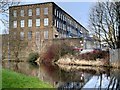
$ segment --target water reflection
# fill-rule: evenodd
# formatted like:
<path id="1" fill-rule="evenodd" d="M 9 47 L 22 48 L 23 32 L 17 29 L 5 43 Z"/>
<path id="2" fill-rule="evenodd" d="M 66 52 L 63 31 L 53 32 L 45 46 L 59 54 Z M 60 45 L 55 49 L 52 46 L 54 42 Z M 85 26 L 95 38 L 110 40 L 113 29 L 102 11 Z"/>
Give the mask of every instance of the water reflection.
<path id="1" fill-rule="evenodd" d="M 95 88 L 99 89 L 104 88 L 108 89 L 111 88 L 120 88 L 120 70 L 118 69 L 100 68 L 93 67 L 73 66 L 64 66 L 67 68 L 63 68 L 59 66 L 46 63 L 39 64 L 39 67 L 37 64 L 33 64 L 26 62 L 10 62 L 10 67 L 8 67 L 8 62 L 4 62 L 2 63 L 4 68 L 10 68 L 10 69 L 20 73 L 23 73 L 30 76 L 34 76 L 37 77 L 42 80 L 49 83 L 55 87 L 58 87 L 58 89 L 67 88 L 74 88 L 78 89 L 91 88 Z"/>

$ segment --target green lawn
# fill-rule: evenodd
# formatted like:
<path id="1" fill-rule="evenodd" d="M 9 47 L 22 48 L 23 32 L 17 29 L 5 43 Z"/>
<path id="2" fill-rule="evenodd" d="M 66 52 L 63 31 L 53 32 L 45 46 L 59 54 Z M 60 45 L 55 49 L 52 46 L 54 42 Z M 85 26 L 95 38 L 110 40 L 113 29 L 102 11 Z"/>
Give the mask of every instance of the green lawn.
<path id="1" fill-rule="evenodd" d="M 44 82 L 39 80 L 38 78 L 24 75 L 19 73 L 14 72 L 10 70 L 2 69 L 2 88 L 52 88 L 52 86 L 46 83 L 44 83 Z"/>

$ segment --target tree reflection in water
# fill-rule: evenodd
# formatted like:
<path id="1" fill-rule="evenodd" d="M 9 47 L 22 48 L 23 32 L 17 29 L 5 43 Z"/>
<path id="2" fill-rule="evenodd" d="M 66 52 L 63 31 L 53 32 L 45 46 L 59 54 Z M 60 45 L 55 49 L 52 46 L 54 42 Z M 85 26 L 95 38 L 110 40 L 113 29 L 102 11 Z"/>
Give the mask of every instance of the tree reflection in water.
<path id="1" fill-rule="evenodd" d="M 105 88 L 107 89 L 112 88 L 110 89 L 115 88 L 119 89 L 120 87 L 120 70 L 118 69 L 100 68 L 102 67 L 98 68 L 94 67 L 90 68 L 88 66 L 88 68 L 81 66 L 82 67 L 78 67 L 72 66 L 74 67 L 65 66 L 69 68 L 69 71 L 68 69 L 64 69 L 60 68 L 56 65 L 54 65 L 47 63 L 43 63 L 36 67 L 36 66 L 31 64 L 27 62 L 10 62 L 10 69 L 14 70 L 14 71 L 28 75 L 35 76 L 42 80 L 51 84 L 55 87 L 62 88 L 75 88 L 79 89 L 84 88 L 96 88 L 100 89 Z M 3 64 L 3 68 L 8 68 L 7 63 L 8 62 L 5 62 L 1 64 Z M 75 69 L 76 67 L 77 69 L 77 70 Z"/>

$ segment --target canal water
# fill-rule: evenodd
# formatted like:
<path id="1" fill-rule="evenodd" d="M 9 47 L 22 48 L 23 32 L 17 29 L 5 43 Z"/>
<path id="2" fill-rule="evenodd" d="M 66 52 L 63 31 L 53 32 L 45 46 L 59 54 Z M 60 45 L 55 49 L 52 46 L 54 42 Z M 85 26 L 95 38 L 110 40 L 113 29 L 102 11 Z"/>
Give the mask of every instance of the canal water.
<path id="1" fill-rule="evenodd" d="M 76 66 L 64 66 L 67 68 L 60 68 L 60 66 L 50 64 L 46 63 L 42 64 L 36 64 L 38 63 L 33 64 L 26 62 L 3 62 L 2 65 L 3 68 L 8 68 L 14 71 L 25 74 L 26 75 L 38 77 L 39 79 L 44 81 L 45 82 L 49 83 L 54 86 L 54 87 L 59 89 L 68 88 L 84 89 L 87 88 L 93 88 L 102 89 L 100 88 L 109 89 L 109 88 L 114 89 L 112 88 L 120 89 L 120 70 L 118 69 L 100 68 L 94 67 Z"/>

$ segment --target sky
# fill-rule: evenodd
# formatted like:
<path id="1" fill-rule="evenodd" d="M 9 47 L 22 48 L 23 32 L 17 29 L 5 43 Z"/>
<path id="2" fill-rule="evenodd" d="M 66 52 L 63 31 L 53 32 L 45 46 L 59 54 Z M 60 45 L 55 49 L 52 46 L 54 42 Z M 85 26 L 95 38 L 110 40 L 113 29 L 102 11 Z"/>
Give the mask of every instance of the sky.
<path id="1" fill-rule="evenodd" d="M 88 22 L 90 10 L 90 8 L 96 3 L 92 2 L 88 2 L 85 0 L 87 2 L 83 2 L 79 1 L 80 2 L 76 1 L 74 2 L 72 1 L 71 3 L 71 0 L 65 0 L 67 1 L 63 0 L 66 2 L 62 2 L 64 1 L 62 0 L 63 1 L 57 0 L 59 2 L 54 2 L 69 14 L 82 25 L 87 29 L 89 29 L 88 26 Z M 29 0 L 29 2 L 25 0 L 23 1 L 26 1 L 21 3 L 23 4 L 40 3 L 46 1 L 47 1 L 47 2 L 51 0 Z M 2 29 L 4 29 L 4 28 L 1 22 L 0 23 L 0 35 L 2 33 Z M 1 16 L 0 14 L 0 18 L 3 18 Z"/>
<path id="2" fill-rule="evenodd" d="M 87 29 L 88 29 L 88 25 L 89 15 L 91 8 L 95 3 L 93 2 L 58 2 L 57 4 L 64 10 L 68 13 L 76 20 L 81 24 Z"/>

